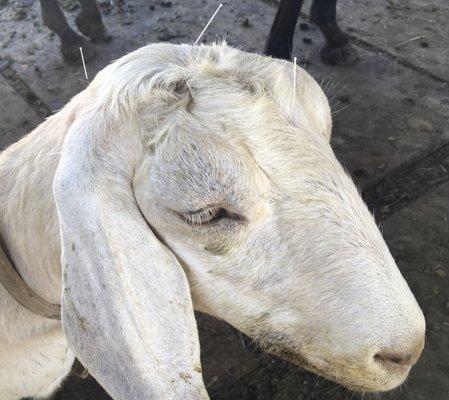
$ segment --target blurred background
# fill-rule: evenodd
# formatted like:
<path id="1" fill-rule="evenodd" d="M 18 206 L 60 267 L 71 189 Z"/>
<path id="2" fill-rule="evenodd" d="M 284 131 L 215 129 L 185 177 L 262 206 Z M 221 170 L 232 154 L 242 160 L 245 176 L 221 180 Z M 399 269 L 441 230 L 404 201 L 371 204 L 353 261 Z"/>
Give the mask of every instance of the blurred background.
<path id="1" fill-rule="evenodd" d="M 332 104 L 334 116 L 333 147 L 338 157 L 352 175 L 380 224 L 391 251 L 423 310 L 427 320 L 427 344 L 422 357 L 404 386 L 391 393 L 381 395 L 383 399 L 418 400 L 443 400 L 449 398 L 449 26 L 449 2 L 445 0 L 338 0 L 338 19 L 361 59 L 353 65 L 334 67 L 323 64 L 318 54 L 325 41 L 317 27 L 308 21 L 310 2 L 305 2 L 295 38 L 293 55 L 323 87 Z M 147 43 L 168 41 L 174 43 L 194 41 L 217 7 L 217 2 L 209 0 L 150 0 L 98 1 L 105 25 L 112 41 L 93 45 L 96 58 L 87 64 L 88 81 L 81 65 L 67 65 L 60 54 L 58 37 L 43 25 L 39 0 L 0 0 L 0 150 L 17 140 L 59 109 L 74 95 L 86 87 L 98 71 L 110 62 Z M 250 400 L 350 399 L 363 397 L 271 356 L 264 355 L 250 340 L 225 323 L 198 314 L 205 382 L 212 400 Z M 276 12 L 277 0 L 224 0 L 223 7 L 203 37 L 204 41 L 223 40 L 248 52 L 261 52 Z M 54 400 L 110 399 L 91 377 L 84 380 L 70 376 Z M 59 0 L 63 10 L 72 28 L 81 5 L 75 0 Z"/>

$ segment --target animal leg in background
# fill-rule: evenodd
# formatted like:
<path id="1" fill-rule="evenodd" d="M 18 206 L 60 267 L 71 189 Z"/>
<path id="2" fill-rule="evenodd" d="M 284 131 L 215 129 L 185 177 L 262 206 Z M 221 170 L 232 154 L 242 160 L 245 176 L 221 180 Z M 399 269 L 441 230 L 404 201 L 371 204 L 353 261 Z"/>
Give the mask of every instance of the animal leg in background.
<path id="1" fill-rule="evenodd" d="M 70 27 L 57 1 L 58 0 L 40 0 L 41 5 L 43 22 L 48 28 L 59 36 L 61 43 L 61 50 L 64 60 L 69 63 L 81 63 L 79 47 L 83 47 L 83 54 L 86 62 L 93 59 L 95 55 L 93 47 L 88 43 Z"/>
<path id="2" fill-rule="evenodd" d="M 108 42 L 112 39 L 107 33 L 105 27 L 103 23 L 101 14 L 95 0 L 79 0 L 81 5 L 81 10 L 76 19 L 76 24 L 80 31 L 85 35 L 91 38 L 93 42 Z"/>
<path id="3" fill-rule="evenodd" d="M 293 40 L 296 24 L 303 4 L 303 0 L 281 0 L 266 43 L 265 54 L 277 58 L 291 60 Z"/>
<path id="4" fill-rule="evenodd" d="M 358 56 L 356 52 L 349 42 L 349 40 L 339 27 L 336 20 L 336 4 L 337 0 L 314 0 L 312 4 L 310 18 L 312 22 L 318 25 L 326 41 L 325 45 L 321 51 L 321 57 L 324 62 L 331 65 L 344 64 L 352 63 L 358 60 Z"/>

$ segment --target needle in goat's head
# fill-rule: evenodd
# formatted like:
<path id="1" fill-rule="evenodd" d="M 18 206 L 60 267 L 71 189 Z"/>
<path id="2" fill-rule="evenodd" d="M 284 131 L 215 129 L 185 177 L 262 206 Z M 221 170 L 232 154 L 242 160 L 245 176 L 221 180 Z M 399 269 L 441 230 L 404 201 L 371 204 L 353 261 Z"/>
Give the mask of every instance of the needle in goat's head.
<path id="1" fill-rule="evenodd" d="M 219 11 L 223 6 L 224 5 L 220 3 L 216 10 L 204 28 L 201 32 L 200 34 L 194 43 L 195 45 L 198 44 L 199 41 L 211 23 L 212 21 L 215 17 Z"/>
<path id="2" fill-rule="evenodd" d="M 82 47 L 79 47 L 79 49 L 81 56 L 84 72 L 86 80 L 88 80 L 88 77 L 85 63 Z"/>

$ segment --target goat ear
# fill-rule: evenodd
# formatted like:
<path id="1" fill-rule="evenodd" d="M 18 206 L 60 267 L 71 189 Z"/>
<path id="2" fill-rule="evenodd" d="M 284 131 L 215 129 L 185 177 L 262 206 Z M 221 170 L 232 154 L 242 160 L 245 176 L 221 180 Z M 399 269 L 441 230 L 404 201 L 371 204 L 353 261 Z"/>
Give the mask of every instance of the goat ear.
<path id="1" fill-rule="evenodd" d="M 143 157 L 138 134 L 132 135 L 133 127 L 102 126 L 101 118 L 94 114 L 78 116 L 67 133 L 54 182 L 54 194 L 58 212 L 62 244 L 63 285 L 62 304 L 62 323 L 70 345 L 81 362 L 114 399 L 208 399 L 201 373 L 198 336 L 187 279 L 175 256 L 157 239 L 144 219 L 135 199 L 132 187 L 132 176 L 138 160 Z"/>

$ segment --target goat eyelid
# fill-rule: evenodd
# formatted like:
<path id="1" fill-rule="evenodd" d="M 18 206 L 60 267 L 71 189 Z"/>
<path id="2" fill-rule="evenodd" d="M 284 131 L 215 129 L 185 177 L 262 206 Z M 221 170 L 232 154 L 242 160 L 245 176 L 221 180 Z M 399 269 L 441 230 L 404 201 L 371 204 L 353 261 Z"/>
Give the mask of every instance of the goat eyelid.
<path id="1" fill-rule="evenodd" d="M 194 211 L 190 211 L 185 213 L 177 213 L 184 221 L 192 225 L 205 225 L 217 222 L 223 219 L 227 219 L 236 221 L 241 222 L 245 220 L 244 216 L 230 212 L 221 206 L 217 205 L 218 206 L 212 206 L 198 210 Z"/>

